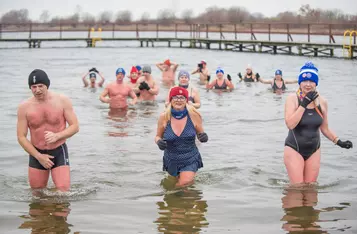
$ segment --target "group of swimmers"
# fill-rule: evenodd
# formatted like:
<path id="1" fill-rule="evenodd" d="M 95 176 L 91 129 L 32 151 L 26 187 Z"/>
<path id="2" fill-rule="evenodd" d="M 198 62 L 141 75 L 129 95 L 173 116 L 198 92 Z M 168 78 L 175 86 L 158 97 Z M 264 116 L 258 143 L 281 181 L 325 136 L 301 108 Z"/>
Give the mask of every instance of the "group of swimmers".
<path id="1" fill-rule="evenodd" d="M 79 125 L 70 100 L 67 96 L 49 91 L 50 79 L 43 70 L 36 69 L 28 76 L 28 84 L 33 96 L 19 105 L 18 110 L 17 135 L 19 143 L 29 155 L 29 182 L 32 189 L 46 188 L 50 171 L 56 188 L 62 191 L 68 191 L 70 187 L 70 173 L 68 151 L 65 141 L 79 131 Z M 316 182 L 320 166 L 320 131 L 330 140 L 338 146 L 348 149 L 354 147 L 351 141 L 342 141 L 330 129 L 328 125 L 327 102 L 316 90 L 319 80 L 318 70 L 312 62 L 307 62 L 301 67 L 297 80 L 282 80 L 282 70 L 275 71 L 275 78 L 271 80 L 266 80 L 260 77 L 259 73 L 254 74 L 250 65 L 243 76 L 237 73 L 242 82 L 259 82 L 271 85 L 274 92 L 283 92 L 286 88 L 285 84 L 298 83 L 299 87 L 298 91 L 288 96 L 285 105 L 285 122 L 289 130 L 285 143 L 284 154 L 284 161 L 291 184 L 299 184 Z M 205 83 L 207 89 L 232 90 L 234 85 L 229 74 L 225 77 L 223 68 L 217 68 L 215 78 L 211 81 L 206 61 L 201 61 L 196 68 L 190 73 L 184 70 L 178 71 L 178 85 L 170 87 L 165 103 L 165 111 L 159 116 L 155 141 L 159 149 L 164 151 L 163 162 L 163 170 L 177 179 L 174 186 L 179 187 L 191 185 L 199 168 L 203 167 L 202 159 L 196 144 L 196 138 L 203 143 L 208 142 L 208 136 L 203 127 L 201 115 L 198 110 L 201 105 L 199 93 L 190 83 L 190 75 L 198 73 L 201 82 Z M 111 110 L 124 110 L 128 107 L 127 98 L 133 99 L 128 105 L 134 105 L 139 101 L 154 101 L 159 91 L 159 86 L 152 76 L 150 65 L 132 67 L 128 76 L 123 68 L 116 69 L 116 81 L 107 84 L 99 98 L 101 102 L 108 103 Z M 168 83 L 174 82 L 177 69 L 179 65 L 169 60 L 155 65 L 162 71 L 162 81 Z M 91 68 L 83 77 L 84 87 L 103 87 L 105 80 L 102 74 L 95 68 Z M 28 128 L 32 139 L 27 140 Z M 97 74 L 102 78 L 96 83 Z M 125 83 L 126 74 L 129 81 Z M 90 82 L 86 81 L 88 74 Z"/>

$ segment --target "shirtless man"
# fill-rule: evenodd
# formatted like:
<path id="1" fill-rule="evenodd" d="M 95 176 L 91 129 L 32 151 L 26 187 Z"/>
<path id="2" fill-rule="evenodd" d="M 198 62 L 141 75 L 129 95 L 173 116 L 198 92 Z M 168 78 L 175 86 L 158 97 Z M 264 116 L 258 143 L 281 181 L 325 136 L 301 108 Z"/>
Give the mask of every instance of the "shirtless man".
<path id="1" fill-rule="evenodd" d="M 33 93 L 33 97 L 29 98 L 19 105 L 18 109 L 17 134 L 18 142 L 29 155 L 29 166 L 28 170 L 29 182 L 32 189 L 41 189 L 47 186 L 50 171 L 54 183 L 57 189 L 61 191 L 68 191 L 70 188 L 70 171 L 68 154 L 68 150 L 65 141 L 79 131 L 78 121 L 69 98 L 63 95 L 48 91 L 50 85 L 50 81 L 46 73 L 42 70 L 36 69 L 30 73 L 28 80 L 29 87 Z M 31 140 L 27 140 L 28 129 L 30 129 Z M 65 126 L 68 122 L 68 127 Z"/>
<path id="2" fill-rule="evenodd" d="M 193 74 L 199 73 L 200 83 L 201 84 L 206 84 L 207 79 L 208 81 L 208 76 L 210 76 L 209 71 L 207 67 L 207 64 L 205 60 L 202 60 L 198 65 L 197 69 L 195 70 L 190 74 L 194 75 Z"/>
<path id="3" fill-rule="evenodd" d="M 143 76 L 138 79 L 136 85 L 134 89 L 135 93 L 140 93 L 139 100 L 142 101 L 154 101 L 156 96 L 157 95 L 159 91 L 159 87 L 158 86 L 154 80 L 151 74 L 151 67 L 149 66 L 144 66 L 142 70 L 143 72 Z"/>
<path id="4" fill-rule="evenodd" d="M 96 68 L 91 68 L 87 73 L 83 75 L 82 79 L 84 86 L 85 87 L 96 88 L 97 86 L 102 88 L 105 81 L 105 80 L 103 76 Z M 97 84 L 96 82 L 96 72 L 101 78 L 101 79 Z M 88 75 L 89 73 L 89 79 L 90 81 L 89 84 L 86 78 Z"/>
<path id="5" fill-rule="evenodd" d="M 157 63 L 156 65 L 162 72 L 162 78 L 163 82 L 168 83 L 173 83 L 175 80 L 175 73 L 179 65 L 178 64 L 173 62 L 168 59 L 161 63 Z"/>
<path id="6" fill-rule="evenodd" d="M 111 109 L 121 109 L 123 110 L 127 108 L 127 97 L 129 96 L 133 99 L 130 104 L 135 105 L 137 101 L 137 98 L 133 90 L 129 85 L 124 83 L 125 71 L 123 68 L 118 68 L 116 71 L 116 81 L 109 84 L 106 87 L 100 96 L 99 100 L 104 103 L 108 103 Z M 105 97 L 108 96 L 110 97 Z"/>

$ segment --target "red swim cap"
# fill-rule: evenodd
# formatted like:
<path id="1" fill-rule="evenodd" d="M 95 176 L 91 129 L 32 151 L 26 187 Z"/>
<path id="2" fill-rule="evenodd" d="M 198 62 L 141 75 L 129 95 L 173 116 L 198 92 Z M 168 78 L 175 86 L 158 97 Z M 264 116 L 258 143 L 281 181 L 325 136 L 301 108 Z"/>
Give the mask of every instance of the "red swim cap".
<path id="1" fill-rule="evenodd" d="M 134 73 L 138 73 L 138 71 L 136 67 L 134 66 L 132 66 L 130 73 L 130 74 Z"/>
<path id="2" fill-rule="evenodd" d="M 168 59 L 164 61 L 164 65 L 165 64 L 169 66 L 171 65 L 171 63 L 169 59 Z"/>
<path id="3" fill-rule="evenodd" d="M 187 90 L 185 88 L 179 87 L 175 87 L 171 89 L 169 95 L 169 99 L 171 102 L 172 98 L 173 97 L 179 95 L 181 95 L 185 97 L 187 102 L 188 98 L 188 94 L 189 95 Z"/>

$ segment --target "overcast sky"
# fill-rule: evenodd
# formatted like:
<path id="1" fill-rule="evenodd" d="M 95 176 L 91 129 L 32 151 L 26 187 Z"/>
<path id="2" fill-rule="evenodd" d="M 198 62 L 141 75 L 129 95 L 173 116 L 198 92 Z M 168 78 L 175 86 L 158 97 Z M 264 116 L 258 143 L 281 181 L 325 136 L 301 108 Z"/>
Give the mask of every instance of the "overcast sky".
<path id="1" fill-rule="evenodd" d="M 151 18 L 156 17 L 159 10 L 166 8 L 173 9 L 179 17 L 183 9 L 193 9 L 195 14 L 201 13 L 206 7 L 215 6 L 226 8 L 233 6 L 242 6 L 252 13 L 256 12 L 260 12 L 267 16 L 273 16 L 280 12 L 287 11 L 297 11 L 302 4 L 310 4 L 312 8 L 333 9 L 339 9 L 350 14 L 357 14 L 357 0 L 269 0 L 203 0 L 116 0 L 55 0 L 0 0 L 0 16 L 10 10 L 15 9 L 28 8 L 31 19 L 35 20 L 39 19 L 39 16 L 43 10 L 49 10 L 51 17 L 56 16 L 67 16 L 74 13 L 77 5 L 81 7 L 81 12 L 88 12 L 96 16 L 102 11 L 109 10 L 115 13 L 120 10 L 131 10 L 135 19 L 139 19 L 143 12 L 149 12 Z"/>

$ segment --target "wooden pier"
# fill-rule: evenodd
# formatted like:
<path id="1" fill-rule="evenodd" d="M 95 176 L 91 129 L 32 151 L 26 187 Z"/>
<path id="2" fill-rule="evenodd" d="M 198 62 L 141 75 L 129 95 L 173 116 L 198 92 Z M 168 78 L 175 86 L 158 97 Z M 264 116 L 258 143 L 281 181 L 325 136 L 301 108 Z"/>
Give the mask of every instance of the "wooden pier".
<path id="1" fill-rule="evenodd" d="M 261 24 L 254 25 L 252 23 L 244 26 L 216 24 L 214 25 L 201 24 L 189 25 L 146 25 L 141 27 L 137 24 L 133 25 L 104 25 L 73 27 L 61 25 L 59 26 L 52 26 L 44 24 L 16 25 L 0 25 L 0 42 L 17 43 L 27 43 L 29 48 L 41 48 L 42 42 L 53 42 L 82 41 L 84 46 L 91 48 L 96 46 L 100 43 L 100 47 L 105 47 L 105 41 L 138 41 L 138 47 L 155 47 L 165 45 L 169 47 L 204 49 L 211 49 L 229 51 L 263 53 L 305 56 L 324 57 L 341 57 L 351 59 L 357 59 L 357 49 L 356 38 L 357 34 L 356 25 L 345 25 L 319 24 L 315 25 L 307 24 L 305 30 L 303 25 L 296 26 L 288 24 L 281 26 L 281 24 Z M 311 42 L 311 37 L 316 35 L 328 37 L 328 43 L 321 43 Z M 45 33 L 58 33 L 57 36 L 49 38 L 35 37 L 38 32 Z M 286 41 L 275 41 L 271 40 L 271 36 L 276 34 L 286 35 Z M 81 32 L 85 35 L 82 37 L 65 37 L 63 33 L 70 33 L 73 32 Z M 294 42 L 294 35 L 305 35 L 307 40 L 304 42 Z M 116 37 L 122 32 L 135 32 L 135 37 Z M 28 34 L 27 38 L 13 38 L 14 33 Z M 237 37 L 242 34 L 250 35 L 250 40 L 241 40 Z M 257 40 L 260 34 L 264 34 L 268 36 L 268 40 Z M 343 44 L 336 43 L 335 36 L 343 37 Z M 152 37 L 139 37 L 144 32 L 153 35 Z M 167 37 L 167 33 L 174 33 L 173 37 Z M 179 33 L 185 33 L 185 36 L 178 36 Z M 339 50 L 344 53 L 335 53 L 335 50 Z M 225 39 L 229 37 L 235 39 Z"/>

